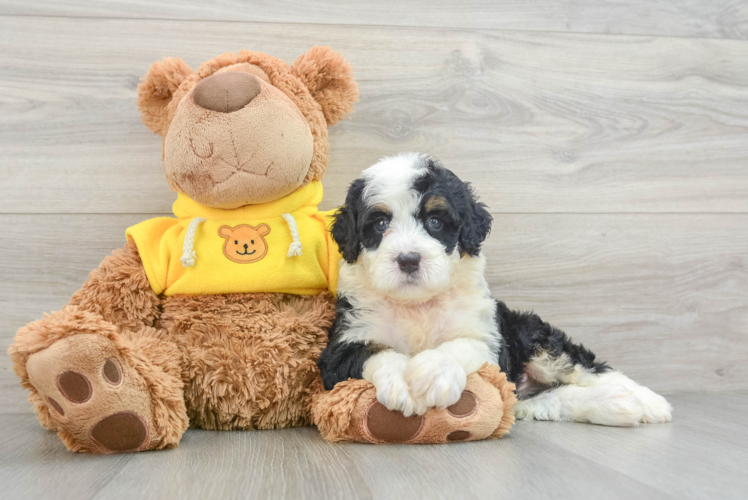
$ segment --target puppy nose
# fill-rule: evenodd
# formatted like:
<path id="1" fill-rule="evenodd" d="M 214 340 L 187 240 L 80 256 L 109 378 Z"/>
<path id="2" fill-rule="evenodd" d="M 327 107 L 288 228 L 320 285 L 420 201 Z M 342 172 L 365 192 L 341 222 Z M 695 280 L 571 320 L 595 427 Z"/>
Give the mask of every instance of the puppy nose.
<path id="1" fill-rule="evenodd" d="M 398 255 L 396 259 L 400 269 L 404 272 L 410 274 L 418 271 L 421 258 L 420 254 L 416 253 L 407 253 Z"/>
<path id="2" fill-rule="evenodd" d="M 226 72 L 208 77 L 198 83 L 193 91 L 193 99 L 196 104 L 205 109 L 226 113 L 230 113 L 241 109 L 251 102 L 261 91 L 261 84 L 255 76 L 241 72 Z"/>

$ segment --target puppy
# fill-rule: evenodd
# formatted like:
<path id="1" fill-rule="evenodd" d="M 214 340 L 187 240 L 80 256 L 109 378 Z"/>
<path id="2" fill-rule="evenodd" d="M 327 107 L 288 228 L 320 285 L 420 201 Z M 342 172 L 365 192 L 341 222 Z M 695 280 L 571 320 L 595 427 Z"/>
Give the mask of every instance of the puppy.
<path id="1" fill-rule="evenodd" d="M 363 172 L 351 185 L 344 206 L 337 211 L 331 232 L 343 255 L 339 277 L 336 313 L 328 344 L 318 361 L 326 390 L 349 378 L 364 379 L 375 385 L 378 400 L 389 409 L 400 411 L 405 415 L 422 414 L 430 407 L 444 408 L 458 402 L 468 377 L 486 362 L 498 365 L 516 385 L 520 401 L 515 407 L 517 417 L 541 420 L 562 420 L 621 426 L 671 421 L 671 407 L 665 399 L 594 358 L 594 354 L 533 314 L 513 311 L 491 297 L 485 274 L 485 260 L 480 247 L 489 232 L 492 219 L 483 204 L 478 202 L 470 186 L 429 156 L 412 153 L 386 158 Z"/>

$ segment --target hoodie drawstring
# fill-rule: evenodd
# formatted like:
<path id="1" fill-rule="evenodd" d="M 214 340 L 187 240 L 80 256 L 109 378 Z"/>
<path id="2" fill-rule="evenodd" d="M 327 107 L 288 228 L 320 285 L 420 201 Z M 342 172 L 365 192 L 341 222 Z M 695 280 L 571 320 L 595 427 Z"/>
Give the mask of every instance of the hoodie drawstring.
<path id="1" fill-rule="evenodd" d="M 287 254 L 288 258 L 302 255 L 302 247 L 301 243 L 298 229 L 297 224 L 293 216 L 289 213 L 283 213 L 282 216 L 287 223 L 292 236 L 292 242 L 289 247 Z"/>
<path id="2" fill-rule="evenodd" d="M 193 249 L 194 245 L 194 240 L 196 231 L 199 224 L 207 220 L 201 216 L 196 218 L 192 219 L 186 231 L 183 246 L 183 253 L 180 259 L 183 267 L 191 267 L 195 265 L 196 254 Z"/>

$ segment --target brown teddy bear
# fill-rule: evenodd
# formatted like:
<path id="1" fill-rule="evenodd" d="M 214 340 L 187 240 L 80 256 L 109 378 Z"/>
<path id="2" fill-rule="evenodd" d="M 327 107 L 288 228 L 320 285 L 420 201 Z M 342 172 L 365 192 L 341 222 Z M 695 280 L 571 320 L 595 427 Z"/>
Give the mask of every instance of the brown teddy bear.
<path id="1" fill-rule="evenodd" d="M 174 448 L 189 425 L 209 429 L 270 429 L 316 423 L 326 438 L 335 441 L 431 443 L 501 437 L 512 425 L 513 386 L 492 366 L 470 376 L 463 398 L 449 409 L 431 409 L 423 416 L 406 418 L 381 406 L 370 383 L 350 380 L 325 393 L 316 363 L 334 318 L 334 292 L 340 255 L 328 231 L 329 215 L 318 212 L 328 154 L 327 128 L 348 113 L 359 96 L 351 68 L 340 55 L 325 47 L 314 47 L 290 66 L 268 55 L 247 51 L 223 55 L 202 64 L 195 73 L 180 59 L 169 58 L 153 64 L 138 89 L 138 104 L 146 127 L 163 137 L 163 160 L 168 184 L 178 193 L 171 217 L 152 218 L 126 230 L 127 246 L 105 259 L 63 309 L 21 328 L 8 353 L 42 425 L 56 432 L 71 451 L 98 453 Z"/>
<path id="2" fill-rule="evenodd" d="M 127 230 L 127 245 L 104 260 L 64 308 L 20 329 L 8 353 L 42 425 L 57 432 L 70 451 L 105 453 L 176 447 L 189 424 L 208 429 L 266 429 L 310 424 L 310 397 L 323 391 L 316 361 L 325 344 L 335 311 L 331 292 L 337 273 L 338 249 L 329 239 L 326 217 L 316 209 L 322 197 L 321 180 L 328 162 L 328 126 L 342 119 L 359 96 L 350 65 L 337 53 L 326 47 L 314 47 L 291 65 L 265 54 L 246 51 L 225 54 L 202 64 L 196 72 L 180 59 L 168 58 L 153 64 L 138 89 L 138 103 L 145 126 L 163 137 L 163 159 L 168 185 L 179 194 L 174 206 L 175 217 L 150 219 Z"/>

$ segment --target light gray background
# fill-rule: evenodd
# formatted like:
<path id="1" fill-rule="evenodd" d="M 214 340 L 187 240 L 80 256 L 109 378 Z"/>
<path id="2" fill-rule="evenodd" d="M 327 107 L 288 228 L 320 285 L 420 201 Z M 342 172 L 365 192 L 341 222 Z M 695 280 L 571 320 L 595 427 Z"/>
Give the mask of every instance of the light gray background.
<path id="1" fill-rule="evenodd" d="M 519 423 L 506 441 L 434 447 L 379 447 L 325 444 L 312 429 L 254 433 L 189 432 L 177 451 L 103 458 L 72 455 L 37 425 L 5 355 L 0 357 L 0 478 L 12 496 L 53 494 L 78 498 L 114 497 L 147 491 L 190 497 L 232 494 L 271 497 L 495 496 L 502 493 L 535 497 L 684 497 L 745 495 L 748 435 L 743 416 L 748 389 L 748 2 L 741 0 L 415 1 L 305 2 L 1 0 L 0 13 L 0 346 L 4 352 L 19 326 L 61 307 L 105 256 L 124 242 L 124 228 L 146 218 L 169 213 L 174 198 L 163 177 L 160 141 L 141 125 L 135 103 L 137 82 L 155 59 L 179 55 L 193 67 L 223 52 L 247 49 L 266 52 L 290 62 L 314 44 L 331 45 L 353 63 L 362 98 L 351 118 L 332 127 L 324 209 L 339 205 L 349 182 L 382 155 L 412 150 L 431 153 L 475 186 L 496 219 L 486 250 L 492 291 L 511 306 L 534 310 L 637 380 L 670 396 L 676 407 L 674 424 L 630 430 L 565 424 Z"/>

